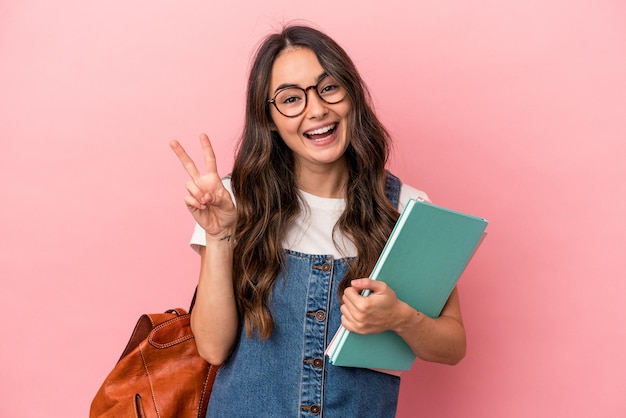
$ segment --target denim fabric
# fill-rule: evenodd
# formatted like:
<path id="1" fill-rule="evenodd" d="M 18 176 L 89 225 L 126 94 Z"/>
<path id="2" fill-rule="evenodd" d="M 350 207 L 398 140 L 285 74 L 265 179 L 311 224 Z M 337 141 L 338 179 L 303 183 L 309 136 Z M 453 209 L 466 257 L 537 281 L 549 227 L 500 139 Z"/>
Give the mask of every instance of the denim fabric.
<path id="1" fill-rule="evenodd" d="M 285 250 L 287 266 L 277 279 L 269 306 L 275 322 L 273 333 L 268 340 L 260 341 L 257 336 L 247 338 L 243 329 L 234 351 L 228 361 L 219 369 L 211 397 L 207 414 L 208 418 L 267 417 L 287 418 L 292 417 L 317 417 L 338 418 L 361 417 L 395 417 L 401 378 L 367 369 L 332 366 L 324 355 L 325 348 L 341 323 L 340 302 L 338 295 L 338 285 L 348 270 L 353 259 L 338 259 L 325 255 L 311 255 Z M 390 180 L 388 175 L 387 194 L 396 206 L 401 183 L 395 177 Z"/>
<path id="2" fill-rule="evenodd" d="M 220 368 L 210 401 L 207 417 L 310 417 L 315 416 L 338 417 L 394 417 L 400 382 L 398 377 L 363 369 L 332 366 L 324 356 L 325 347 L 340 325 L 341 318 L 337 289 L 339 283 L 349 267 L 349 259 L 335 260 L 329 257 L 303 254 L 287 251 L 287 271 L 278 278 L 270 306 L 275 322 L 275 327 L 271 337 L 263 342 L 256 337 L 248 339 L 243 333 L 229 361 Z"/>
<path id="3" fill-rule="evenodd" d="M 385 193 L 387 198 L 393 206 L 397 208 L 399 204 L 399 200 L 401 188 L 402 184 L 399 178 L 394 175 L 389 171 L 386 171 L 386 176 Z"/>

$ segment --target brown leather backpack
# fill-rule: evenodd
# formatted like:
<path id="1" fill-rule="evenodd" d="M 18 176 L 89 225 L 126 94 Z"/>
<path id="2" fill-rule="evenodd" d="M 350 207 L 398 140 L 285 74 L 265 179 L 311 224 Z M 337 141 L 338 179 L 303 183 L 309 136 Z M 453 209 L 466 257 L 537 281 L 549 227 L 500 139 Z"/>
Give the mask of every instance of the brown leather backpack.
<path id="1" fill-rule="evenodd" d="M 218 367 L 208 363 L 199 356 L 190 325 L 190 315 L 184 309 L 176 309 L 158 314 L 145 314 L 141 316 L 121 357 L 100 388 L 92 402 L 90 412 L 90 418 L 197 418 L 204 418 L 207 408 L 212 387 Z"/>

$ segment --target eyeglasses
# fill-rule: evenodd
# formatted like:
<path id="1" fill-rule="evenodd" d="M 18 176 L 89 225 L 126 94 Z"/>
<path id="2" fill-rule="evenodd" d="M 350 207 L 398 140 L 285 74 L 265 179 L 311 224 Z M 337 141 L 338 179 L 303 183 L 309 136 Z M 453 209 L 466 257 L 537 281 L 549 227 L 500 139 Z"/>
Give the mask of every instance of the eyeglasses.
<path id="1" fill-rule="evenodd" d="M 347 92 L 332 76 L 325 76 L 315 85 L 304 88 L 295 86 L 287 87 L 280 90 L 270 99 L 266 102 L 273 104 L 280 113 L 287 117 L 296 117 L 302 114 L 306 109 L 308 102 L 308 91 L 313 88 L 320 99 L 329 104 L 335 104 L 343 100 L 346 96 Z"/>

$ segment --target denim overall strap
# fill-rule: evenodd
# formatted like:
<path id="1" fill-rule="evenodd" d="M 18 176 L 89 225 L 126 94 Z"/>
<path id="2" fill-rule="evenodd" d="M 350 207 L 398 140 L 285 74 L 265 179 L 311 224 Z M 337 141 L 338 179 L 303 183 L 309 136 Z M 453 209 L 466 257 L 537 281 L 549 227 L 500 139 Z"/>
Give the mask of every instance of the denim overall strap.
<path id="1" fill-rule="evenodd" d="M 400 192 L 402 184 L 399 178 L 394 175 L 389 171 L 387 169 L 386 173 L 385 188 L 385 194 L 387 198 L 391 203 L 394 207 L 398 208 L 399 202 Z"/>

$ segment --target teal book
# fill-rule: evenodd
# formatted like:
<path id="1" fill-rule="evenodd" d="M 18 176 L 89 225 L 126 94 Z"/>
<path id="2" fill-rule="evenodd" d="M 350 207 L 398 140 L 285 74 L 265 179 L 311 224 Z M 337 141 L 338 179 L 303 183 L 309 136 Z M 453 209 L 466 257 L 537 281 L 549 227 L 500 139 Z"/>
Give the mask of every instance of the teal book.
<path id="1" fill-rule="evenodd" d="M 386 282 L 395 292 L 398 298 L 430 317 L 438 317 L 450 294 L 483 238 L 487 224 L 485 219 L 444 208 L 421 200 L 408 200 L 369 278 Z M 410 347 L 393 330 L 375 334 L 357 334 L 340 327 L 326 350 L 331 365 L 380 369 L 389 373 L 409 369 L 416 358 Z"/>

